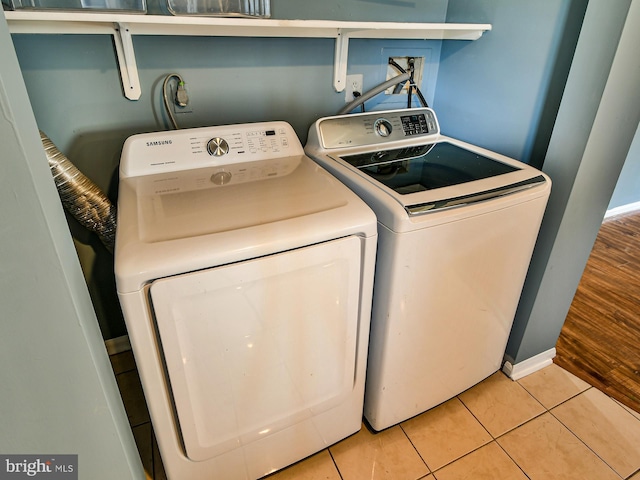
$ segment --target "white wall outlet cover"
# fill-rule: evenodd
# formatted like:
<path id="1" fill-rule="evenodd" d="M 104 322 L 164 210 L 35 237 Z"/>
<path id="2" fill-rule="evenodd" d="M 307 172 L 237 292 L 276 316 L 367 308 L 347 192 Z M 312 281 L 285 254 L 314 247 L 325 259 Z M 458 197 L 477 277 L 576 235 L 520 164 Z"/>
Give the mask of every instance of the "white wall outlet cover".
<path id="1" fill-rule="evenodd" d="M 345 97 L 345 102 L 350 102 L 354 100 L 353 92 L 356 91 L 362 94 L 363 92 L 363 74 L 352 74 L 346 76 Z"/>

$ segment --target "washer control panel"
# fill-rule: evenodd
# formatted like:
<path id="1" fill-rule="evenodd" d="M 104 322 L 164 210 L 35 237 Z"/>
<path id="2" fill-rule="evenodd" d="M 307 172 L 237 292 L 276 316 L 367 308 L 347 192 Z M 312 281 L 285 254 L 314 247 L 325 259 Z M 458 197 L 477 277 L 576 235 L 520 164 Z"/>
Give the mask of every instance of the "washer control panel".
<path id="1" fill-rule="evenodd" d="M 231 169 L 226 167 L 243 163 L 304 155 L 303 149 L 293 128 L 287 122 L 264 122 L 260 123 L 198 128 L 135 135 L 127 139 L 124 145 L 120 167 L 120 174 L 122 178 L 210 167 L 219 167 L 211 182 L 217 185 L 223 185 L 230 182 L 229 173 Z"/>
<path id="2" fill-rule="evenodd" d="M 436 136 L 440 133 L 438 122 L 434 111 L 428 108 L 409 109 L 377 112 L 330 117 L 323 119 L 317 123 L 318 135 L 325 149 L 375 145 L 402 140 L 412 137 Z"/>

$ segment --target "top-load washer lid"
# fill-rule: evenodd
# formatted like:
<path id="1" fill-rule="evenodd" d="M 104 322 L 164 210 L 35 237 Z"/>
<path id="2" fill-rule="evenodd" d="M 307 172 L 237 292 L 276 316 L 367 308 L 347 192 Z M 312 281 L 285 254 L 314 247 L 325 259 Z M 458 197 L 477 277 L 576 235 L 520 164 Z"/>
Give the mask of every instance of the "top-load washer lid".
<path id="1" fill-rule="evenodd" d="M 284 122 L 264 123 L 203 128 L 138 135 L 129 138 L 124 146 L 120 170 L 115 266 L 118 292 L 137 291 L 148 281 L 176 274 L 243 260 L 350 235 L 372 236 L 376 234 L 374 214 L 360 199 L 305 155 L 293 129 Z"/>
<path id="2" fill-rule="evenodd" d="M 453 220 L 457 216 L 467 216 L 472 209 L 450 211 L 462 206 L 474 206 L 473 211 L 479 213 L 486 201 L 524 191 L 538 195 L 550 187 L 550 182 L 544 174 L 526 164 L 485 149 L 441 135 L 435 114 L 431 109 L 419 108 L 320 118 L 311 128 L 305 151 L 348 185 L 372 207 L 381 223 L 397 232 L 420 228 L 430 223 Z M 441 218 L 445 211 L 447 219 Z"/>
<path id="3" fill-rule="evenodd" d="M 474 182 L 521 171 L 524 167 L 502 162 L 445 141 L 441 141 L 436 143 L 343 156 L 341 158 L 360 171 L 399 195 L 408 195 L 456 186 L 460 186 L 451 198 L 436 191 L 436 196 L 417 198 L 408 202 L 402 202 L 408 215 L 419 215 L 442 209 L 453 208 L 517 192 L 545 183 L 544 177 L 540 175 L 516 180 L 497 179 L 502 183 L 487 189 L 479 189 Z"/>
<path id="4" fill-rule="evenodd" d="M 494 160 L 446 142 L 440 142 L 416 146 L 351 155 L 347 155 L 340 157 L 377 181 L 398 193 L 403 195 L 456 185 L 517 171 L 519 168 Z"/>

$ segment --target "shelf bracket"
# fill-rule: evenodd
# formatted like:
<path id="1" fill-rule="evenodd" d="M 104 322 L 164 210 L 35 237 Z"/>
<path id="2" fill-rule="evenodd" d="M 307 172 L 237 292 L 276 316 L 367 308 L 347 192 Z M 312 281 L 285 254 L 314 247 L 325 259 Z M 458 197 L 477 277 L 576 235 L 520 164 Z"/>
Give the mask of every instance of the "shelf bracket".
<path id="1" fill-rule="evenodd" d="M 483 32 L 491 30 L 491 24 L 439 24 L 372 22 L 343 22 L 304 20 L 244 19 L 188 17 L 157 15 L 120 14 L 54 11 L 6 11 L 5 16 L 12 34 L 68 34 L 109 34 L 113 37 L 118 65 L 125 97 L 131 100 L 137 100 L 142 96 L 132 38 L 132 31 L 139 35 L 159 35 L 249 37 L 270 37 L 291 38 L 306 37 L 335 39 L 333 83 L 336 92 L 343 92 L 346 87 L 350 38 L 362 39 L 381 38 L 428 40 L 475 40 L 481 37 Z"/>
<path id="2" fill-rule="evenodd" d="M 346 86 L 347 66 L 348 60 L 349 38 L 347 30 L 338 28 L 337 35 L 335 41 L 334 72 L 334 89 L 338 92 L 343 92 Z"/>
<path id="3" fill-rule="evenodd" d="M 114 31 L 113 35 L 117 58 L 124 94 L 129 100 L 138 100 L 141 95 L 141 90 L 136 62 L 131 33 L 127 23 L 114 23 Z"/>

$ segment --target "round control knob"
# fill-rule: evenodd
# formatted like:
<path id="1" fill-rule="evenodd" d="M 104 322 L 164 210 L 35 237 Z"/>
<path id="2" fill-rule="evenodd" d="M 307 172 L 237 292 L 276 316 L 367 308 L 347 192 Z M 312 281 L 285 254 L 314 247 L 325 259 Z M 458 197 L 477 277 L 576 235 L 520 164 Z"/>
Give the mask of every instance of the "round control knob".
<path id="1" fill-rule="evenodd" d="M 382 118 L 375 121 L 374 126 L 375 131 L 379 136 L 383 137 L 387 137 L 391 134 L 392 130 L 392 124 L 387 120 Z"/>
<path id="2" fill-rule="evenodd" d="M 219 186 L 227 184 L 231 179 L 232 175 L 230 172 L 224 171 L 220 171 L 222 172 L 217 172 L 212 175 L 210 179 L 212 183 Z"/>
<path id="3" fill-rule="evenodd" d="M 207 144 L 207 150 L 209 154 L 217 157 L 225 155 L 229 152 L 229 146 L 226 140 L 220 137 L 216 137 L 209 140 Z"/>

